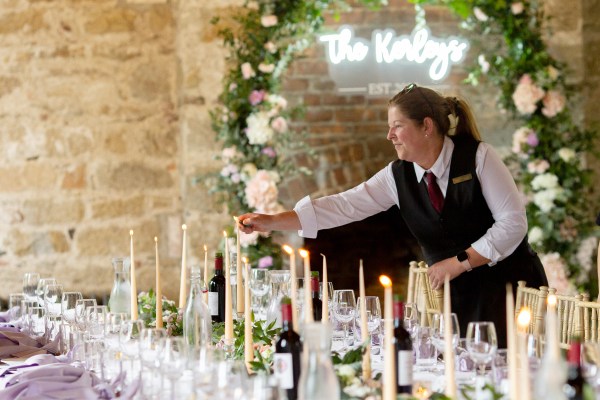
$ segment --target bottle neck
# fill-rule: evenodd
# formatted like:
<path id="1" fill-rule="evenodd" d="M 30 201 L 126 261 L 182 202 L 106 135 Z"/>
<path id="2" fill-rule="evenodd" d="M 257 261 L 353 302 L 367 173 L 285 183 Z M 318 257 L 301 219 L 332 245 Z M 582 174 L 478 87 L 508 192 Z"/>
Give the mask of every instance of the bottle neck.
<path id="1" fill-rule="evenodd" d="M 570 365 L 579 367 L 581 363 L 581 344 L 579 341 L 576 341 L 572 342 L 569 348 L 567 356 L 567 360 Z"/>
<path id="2" fill-rule="evenodd" d="M 290 330 L 293 330 L 292 323 L 292 308 L 291 304 L 283 304 L 281 305 L 282 327 L 284 331 Z"/>
<path id="3" fill-rule="evenodd" d="M 217 257 L 216 259 L 215 257 L 215 262 L 214 267 L 215 265 L 215 275 L 223 275 L 223 258 L 219 257 Z"/>
<path id="4" fill-rule="evenodd" d="M 402 322 L 403 318 L 403 303 L 400 301 L 394 301 L 393 306 L 394 323 L 395 325 L 396 326 Z"/>
<path id="5" fill-rule="evenodd" d="M 311 282 L 311 291 L 314 295 L 316 293 L 318 296 L 319 290 L 319 281 L 317 277 L 311 277 L 310 284 Z"/>

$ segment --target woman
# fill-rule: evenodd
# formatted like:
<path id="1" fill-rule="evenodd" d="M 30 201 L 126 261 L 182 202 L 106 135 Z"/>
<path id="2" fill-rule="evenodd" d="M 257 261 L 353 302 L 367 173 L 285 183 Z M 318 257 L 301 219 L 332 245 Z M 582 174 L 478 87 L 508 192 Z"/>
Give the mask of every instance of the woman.
<path id="1" fill-rule="evenodd" d="M 527 242 L 527 218 L 516 185 L 505 165 L 490 145 L 483 143 L 468 103 L 453 97 L 444 97 L 430 89 L 410 84 L 391 99 L 388 105 L 388 138 L 395 147 L 398 158 L 367 181 L 343 193 L 311 200 L 308 196 L 298 202 L 293 210 L 274 215 L 247 213 L 238 218 L 244 232 L 298 229 L 301 236 L 314 238 L 319 230 L 331 228 L 359 220 L 397 205 L 407 225 L 419 243 L 429 267 L 428 273 L 433 289 L 442 288 L 446 273 L 451 280 L 452 310 L 457 313 L 462 336 L 469 321 L 494 321 L 500 347 L 506 347 L 505 290 L 508 281 L 516 288 L 518 280 L 525 280 L 530 288 L 548 284 L 541 262 Z"/>

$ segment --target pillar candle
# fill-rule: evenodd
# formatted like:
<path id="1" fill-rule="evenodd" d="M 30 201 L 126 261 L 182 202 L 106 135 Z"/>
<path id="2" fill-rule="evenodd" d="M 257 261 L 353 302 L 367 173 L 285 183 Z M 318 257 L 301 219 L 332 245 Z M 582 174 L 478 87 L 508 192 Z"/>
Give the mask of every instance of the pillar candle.
<path id="1" fill-rule="evenodd" d="M 182 226 L 183 235 L 182 242 L 182 251 L 181 268 L 180 289 L 179 304 L 179 308 L 185 308 L 186 299 L 187 291 L 187 277 L 186 244 L 186 233 L 187 227 L 184 223 Z"/>
<path id="2" fill-rule="evenodd" d="M 155 259 L 156 265 L 155 263 L 156 285 L 155 291 L 156 297 L 156 328 L 163 328 L 163 320 L 162 297 L 161 282 L 160 271 L 160 267 L 158 249 L 158 241 L 157 237 L 154 237 L 155 243 Z"/>
<path id="3" fill-rule="evenodd" d="M 237 253 L 236 262 L 236 272 L 237 270 L 236 279 L 236 310 L 238 315 L 241 316 L 245 309 L 244 306 L 244 293 L 243 289 L 242 268 L 241 252 L 240 239 L 240 230 L 238 226 L 238 221 L 237 217 L 234 217 L 235 224 L 236 228 L 236 255 Z"/>
<path id="4" fill-rule="evenodd" d="M 208 303 L 208 287 L 209 283 L 208 278 L 208 253 L 207 246 L 208 245 L 204 244 L 204 283 L 206 286 L 206 291 L 202 294 L 204 294 L 204 300 L 207 305 Z"/>
<path id="5" fill-rule="evenodd" d="M 246 258 L 244 258 L 244 265 L 243 270 L 245 273 L 245 277 L 246 283 L 244 293 L 244 308 L 245 328 L 244 332 L 245 344 L 244 350 L 246 367 L 250 371 L 251 369 L 250 362 L 254 361 L 254 355 L 252 331 L 251 309 L 250 304 L 251 304 L 250 291 L 249 278 L 250 280 L 250 266 L 248 263 Z M 241 274 L 241 270 L 237 273 Z"/>
<path id="6" fill-rule="evenodd" d="M 362 362 L 363 380 L 366 381 L 370 379 L 372 371 L 371 372 L 370 347 L 370 338 L 368 328 L 368 324 L 366 306 L 366 295 L 364 279 L 363 259 L 360 259 L 359 268 L 359 296 L 361 300 L 360 309 L 361 333 L 363 341 L 369 340 L 367 346 Z"/>
<path id="7" fill-rule="evenodd" d="M 396 387 L 395 354 L 393 315 L 392 288 L 392 282 L 390 278 L 382 274 L 379 279 L 384 288 L 384 371 L 382 393 L 382 400 L 396 400 Z"/>
<path id="8" fill-rule="evenodd" d="M 517 343 L 515 327 L 515 316 L 512 286 L 509 282 L 506 286 L 506 309 L 507 331 L 507 351 L 508 359 L 507 357 L 509 388 L 509 398 L 515 400 L 519 400 L 520 398 L 518 387 L 517 353 Z"/>
<path id="9" fill-rule="evenodd" d="M 225 241 L 225 274 L 226 280 L 225 303 L 225 345 L 233 345 L 233 333 L 232 304 L 231 281 L 230 276 L 229 253 L 229 249 L 227 233 L 224 230 L 223 234 Z"/>
<path id="10" fill-rule="evenodd" d="M 131 298 L 130 304 L 131 312 L 131 320 L 138 320 L 138 308 L 137 295 L 136 274 L 134 257 L 133 236 L 133 230 L 130 230 L 130 280 L 131 288 L 130 286 Z"/>
<path id="11" fill-rule="evenodd" d="M 445 342 L 444 347 L 444 353 L 445 375 L 446 384 L 445 395 L 451 398 L 457 398 L 457 391 L 455 373 L 454 350 L 452 341 L 453 339 L 453 335 L 451 313 L 450 286 L 449 279 L 449 275 L 446 274 L 444 284 L 444 300 L 443 304 L 444 326 L 444 332 L 445 330 L 444 338 Z"/>
<path id="12" fill-rule="evenodd" d="M 313 313 L 312 298 L 311 294 L 310 269 L 310 263 L 309 252 L 303 248 L 299 250 L 300 255 L 303 259 L 304 263 L 304 322 L 307 323 L 314 322 Z"/>
<path id="13" fill-rule="evenodd" d="M 297 314 L 297 274 L 296 267 L 295 250 L 290 246 L 286 244 L 282 246 L 283 250 L 290 256 L 290 269 L 291 289 L 291 293 L 292 317 L 292 321 L 293 329 L 297 331 L 298 327 Z"/>
<path id="14" fill-rule="evenodd" d="M 520 369 L 518 386 L 519 385 L 520 400 L 530 400 L 530 379 L 529 362 L 527 352 L 527 331 L 531 318 L 530 310 L 524 307 L 520 312 L 517 318 L 517 322 L 519 330 L 517 335 L 519 363 Z"/>

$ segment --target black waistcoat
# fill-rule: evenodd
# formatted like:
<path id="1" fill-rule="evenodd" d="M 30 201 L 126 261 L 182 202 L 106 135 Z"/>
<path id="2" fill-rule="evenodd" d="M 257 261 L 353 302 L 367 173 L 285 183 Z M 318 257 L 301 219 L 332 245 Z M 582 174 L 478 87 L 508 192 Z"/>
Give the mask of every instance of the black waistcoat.
<path id="1" fill-rule="evenodd" d="M 438 214 L 431 204 L 424 179 L 419 183 L 416 178 L 413 163 L 400 160 L 394 162 L 392 169 L 397 187 L 401 214 L 422 248 L 426 262 L 431 265 L 441 260 L 454 256 L 459 252 L 466 249 L 492 226 L 494 220 L 481 190 L 481 186 L 476 174 L 475 156 L 479 143 L 473 140 L 456 140 L 451 160 L 448 185 L 442 213 Z"/>

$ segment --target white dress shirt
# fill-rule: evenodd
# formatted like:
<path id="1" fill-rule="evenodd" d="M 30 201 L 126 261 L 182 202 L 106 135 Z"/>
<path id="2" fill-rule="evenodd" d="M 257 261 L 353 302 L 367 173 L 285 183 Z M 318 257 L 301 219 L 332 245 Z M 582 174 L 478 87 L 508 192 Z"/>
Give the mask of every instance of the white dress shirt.
<path id="1" fill-rule="evenodd" d="M 516 185 L 509 171 L 495 150 L 489 144 L 481 142 L 476 153 L 476 173 L 481 185 L 483 195 L 495 221 L 483 236 L 473 243 L 472 247 L 481 255 L 491 260 L 490 266 L 507 257 L 517 248 L 527 232 L 527 222 L 525 210 Z M 344 192 L 312 200 L 307 196 L 299 201 L 294 208 L 300 220 L 302 229 L 298 235 L 309 238 L 316 238 L 318 230 L 331 228 L 362 220 L 372 215 L 386 210 L 395 205 L 400 207 L 391 163 L 368 180 Z M 431 169 L 427 171 L 413 163 L 417 179 L 420 182 L 425 172 L 431 172 L 436 175 L 438 184 L 445 198 L 448 185 L 451 157 L 455 145 L 450 138 L 445 137 L 442 150 Z"/>

